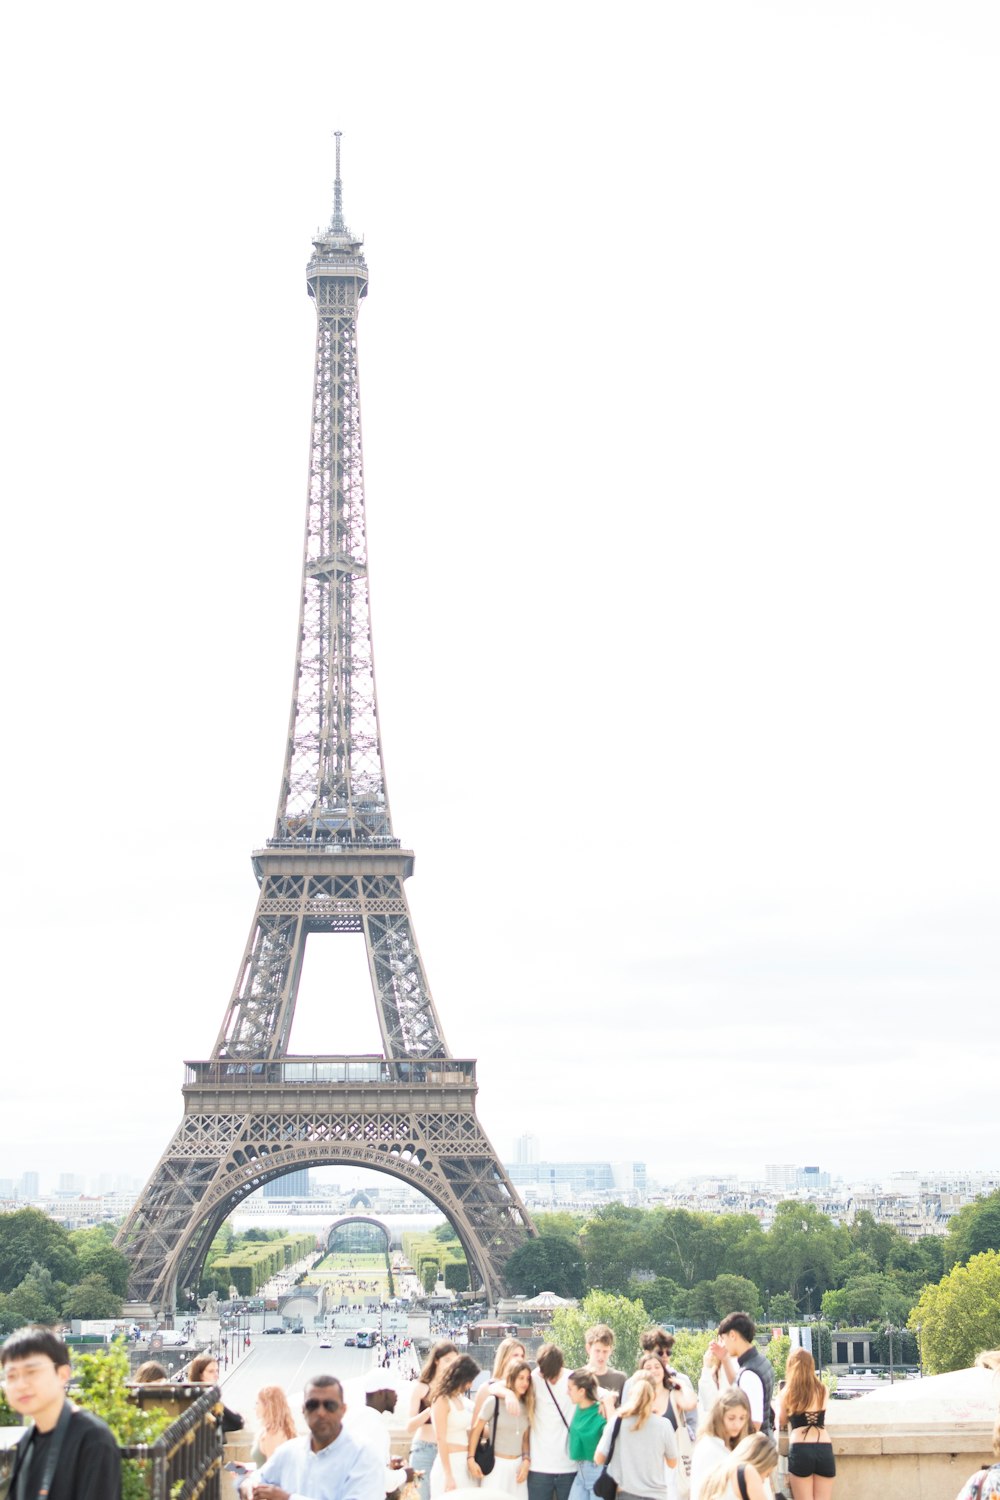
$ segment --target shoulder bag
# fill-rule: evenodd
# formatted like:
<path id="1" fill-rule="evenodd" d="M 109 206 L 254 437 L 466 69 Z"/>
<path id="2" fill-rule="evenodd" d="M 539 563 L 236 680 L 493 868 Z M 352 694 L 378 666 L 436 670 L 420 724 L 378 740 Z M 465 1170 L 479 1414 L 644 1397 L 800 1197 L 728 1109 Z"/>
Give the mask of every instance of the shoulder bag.
<path id="1" fill-rule="evenodd" d="M 677 1463 L 673 1471 L 674 1481 L 674 1495 L 677 1500 L 688 1500 L 691 1486 L 690 1482 L 693 1447 L 683 1414 L 674 1404 L 673 1393 L 670 1398 L 670 1407 L 673 1413 L 675 1426 L 675 1438 L 677 1449 Z"/>
<path id="2" fill-rule="evenodd" d="M 618 1416 L 615 1421 L 612 1433 L 612 1438 L 606 1462 L 593 1485 L 593 1493 L 598 1496 L 600 1500 L 616 1500 L 618 1492 L 618 1484 L 610 1475 L 609 1468 L 621 1426 L 622 1417 Z"/>
<path id="3" fill-rule="evenodd" d="M 473 1456 L 475 1462 L 484 1476 L 490 1474 L 495 1466 L 495 1448 L 500 1396 L 494 1393 L 493 1397 L 495 1405 L 492 1426 L 492 1435 L 488 1438 L 485 1425 L 481 1434 Z"/>

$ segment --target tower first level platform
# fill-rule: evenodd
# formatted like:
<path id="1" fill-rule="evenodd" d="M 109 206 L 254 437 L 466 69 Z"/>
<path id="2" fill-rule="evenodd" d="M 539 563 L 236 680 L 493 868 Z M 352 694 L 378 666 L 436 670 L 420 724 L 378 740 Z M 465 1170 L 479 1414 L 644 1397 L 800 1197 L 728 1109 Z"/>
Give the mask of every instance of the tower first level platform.
<path id="1" fill-rule="evenodd" d="M 505 1259 L 522 1243 L 527 1226 L 519 1201 L 475 1115 L 475 1062 L 466 1059 L 390 1060 L 378 1056 L 330 1055 L 258 1060 L 213 1059 L 186 1063 L 183 1120 L 118 1241 L 134 1265 L 129 1295 L 166 1313 L 195 1295 L 204 1255 L 222 1223 L 248 1195 L 273 1178 L 306 1166 L 351 1165 L 385 1171 L 420 1191 L 444 1213 L 456 1229 L 473 1275 L 490 1301 L 502 1291 Z"/>

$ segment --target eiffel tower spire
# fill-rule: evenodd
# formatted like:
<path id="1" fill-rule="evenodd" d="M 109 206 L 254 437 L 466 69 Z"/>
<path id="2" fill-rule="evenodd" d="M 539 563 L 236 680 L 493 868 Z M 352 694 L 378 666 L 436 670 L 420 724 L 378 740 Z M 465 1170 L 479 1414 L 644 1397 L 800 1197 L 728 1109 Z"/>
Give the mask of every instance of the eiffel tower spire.
<path id="1" fill-rule="evenodd" d="M 338 132 L 333 214 L 328 228 L 317 233 L 305 276 L 317 316 L 308 495 L 292 701 L 273 836 L 252 855 L 259 892 L 251 928 L 211 1059 L 187 1064 L 184 1119 L 118 1238 L 133 1264 L 132 1294 L 169 1311 L 179 1288 L 191 1290 L 213 1235 L 234 1206 L 263 1182 L 304 1165 L 350 1162 L 384 1169 L 418 1187 L 447 1213 L 465 1248 L 472 1275 L 490 1296 L 501 1286 L 503 1262 L 530 1229 L 527 1215 L 475 1116 L 475 1062 L 450 1057 L 429 988 L 402 886 L 415 860 L 394 835 L 386 787 L 372 647 L 357 345 L 358 312 L 369 286 L 362 242 L 344 222 Z M 316 933 L 363 934 L 383 1049 L 381 1056 L 290 1057 L 288 1047 L 307 942 Z"/>

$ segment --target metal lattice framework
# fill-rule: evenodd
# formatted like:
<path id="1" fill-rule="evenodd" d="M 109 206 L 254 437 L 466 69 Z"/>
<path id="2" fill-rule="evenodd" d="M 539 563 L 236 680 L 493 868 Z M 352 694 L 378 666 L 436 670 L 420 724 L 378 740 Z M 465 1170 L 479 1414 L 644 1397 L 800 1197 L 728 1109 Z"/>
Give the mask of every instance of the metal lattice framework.
<path id="1" fill-rule="evenodd" d="M 210 1061 L 187 1064 L 184 1119 L 118 1237 L 132 1264 L 131 1296 L 171 1312 L 177 1292 L 194 1289 L 211 1238 L 238 1202 L 272 1178 L 307 1164 L 354 1163 L 382 1169 L 418 1187 L 448 1215 L 488 1296 L 500 1291 L 504 1261 L 532 1226 L 475 1114 L 475 1063 L 450 1058 L 426 978 L 403 888 L 414 858 L 393 835 L 379 729 L 370 617 L 356 323 L 369 278 L 360 240 L 348 231 L 343 217 L 338 134 L 333 218 L 315 240 L 306 280 L 318 313 L 306 533 L 292 706 L 273 838 L 252 857 L 261 891 L 237 979 Z M 287 1052 L 307 937 L 317 932 L 364 934 L 384 1057 L 291 1057 Z"/>

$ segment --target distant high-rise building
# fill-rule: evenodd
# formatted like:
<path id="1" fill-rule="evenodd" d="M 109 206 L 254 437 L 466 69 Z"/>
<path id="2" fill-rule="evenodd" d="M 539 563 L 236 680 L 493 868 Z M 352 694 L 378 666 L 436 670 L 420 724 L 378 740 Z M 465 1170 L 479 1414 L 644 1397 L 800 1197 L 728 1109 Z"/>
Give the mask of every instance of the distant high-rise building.
<path id="1" fill-rule="evenodd" d="M 301 1169 L 265 1183 L 263 1190 L 266 1199 L 305 1198 L 310 1197 L 310 1175 L 308 1169 Z"/>
<path id="2" fill-rule="evenodd" d="M 530 1164 L 539 1162 L 539 1141 L 537 1136 L 529 1133 L 524 1133 L 515 1140 L 515 1163 L 522 1165 Z"/>
<path id="3" fill-rule="evenodd" d="M 765 1167 L 766 1185 L 776 1192 L 793 1192 L 803 1190 L 827 1191 L 830 1185 L 830 1173 L 821 1171 L 818 1166 L 799 1167 L 792 1164 L 770 1164 Z"/>
<path id="4" fill-rule="evenodd" d="M 26 1172 L 21 1175 L 18 1185 L 18 1196 L 30 1201 L 37 1200 L 40 1196 L 40 1180 L 38 1172 Z"/>
<path id="5" fill-rule="evenodd" d="M 518 1187 L 534 1187 L 547 1189 L 554 1195 L 622 1192 L 644 1194 L 646 1186 L 646 1163 L 636 1162 L 572 1162 L 554 1163 L 536 1162 L 506 1164 L 511 1181 Z"/>
<path id="6" fill-rule="evenodd" d="M 57 1193 L 62 1194 L 81 1194 L 84 1190 L 84 1179 L 80 1174 L 72 1173 L 59 1173 Z"/>
<path id="7" fill-rule="evenodd" d="M 13 1179 L 2 1178 L 0 1181 L 0 1198 L 11 1198 L 15 1196 L 15 1184 Z"/>

